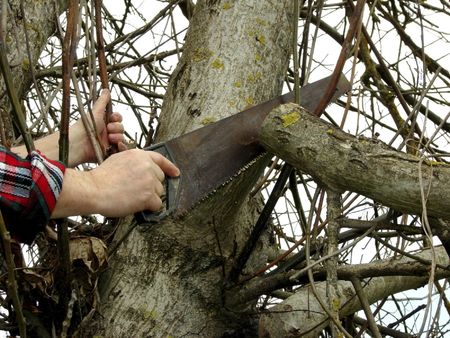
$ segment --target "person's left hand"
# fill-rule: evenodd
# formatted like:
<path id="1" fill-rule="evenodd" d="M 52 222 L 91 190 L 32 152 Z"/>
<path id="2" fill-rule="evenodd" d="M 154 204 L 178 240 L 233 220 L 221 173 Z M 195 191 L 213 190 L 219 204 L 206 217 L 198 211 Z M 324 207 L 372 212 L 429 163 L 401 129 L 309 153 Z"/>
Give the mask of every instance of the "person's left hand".
<path id="1" fill-rule="evenodd" d="M 122 115 L 116 112 L 111 115 L 110 120 L 106 126 L 104 120 L 106 106 L 110 99 L 110 91 L 104 89 L 92 108 L 96 130 L 101 146 L 105 150 L 112 144 L 117 144 L 118 150 L 122 151 L 127 149 L 125 145 L 124 128 L 122 122 Z M 72 167 L 82 163 L 95 162 L 97 161 L 93 147 L 82 122 L 81 119 L 71 127 L 69 135 L 70 135 L 70 151 L 69 166 Z"/>

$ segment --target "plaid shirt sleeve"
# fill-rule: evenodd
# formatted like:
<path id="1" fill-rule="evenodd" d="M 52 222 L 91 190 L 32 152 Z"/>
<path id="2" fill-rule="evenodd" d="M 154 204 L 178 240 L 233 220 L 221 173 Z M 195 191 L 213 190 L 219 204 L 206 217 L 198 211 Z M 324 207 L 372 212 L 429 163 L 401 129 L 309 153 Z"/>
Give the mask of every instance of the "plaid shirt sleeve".
<path id="1" fill-rule="evenodd" d="M 49 219 L 61 190 L 65 168 L 63 164 L 57 161 L 53 161 L 46 158 L 38 151 L 34 151 L 24 160 L 0 145 L 0 206 L 6 225 L 14 238 L 25 243 L 31 243 L 39 231 L 43 230 Z"/>

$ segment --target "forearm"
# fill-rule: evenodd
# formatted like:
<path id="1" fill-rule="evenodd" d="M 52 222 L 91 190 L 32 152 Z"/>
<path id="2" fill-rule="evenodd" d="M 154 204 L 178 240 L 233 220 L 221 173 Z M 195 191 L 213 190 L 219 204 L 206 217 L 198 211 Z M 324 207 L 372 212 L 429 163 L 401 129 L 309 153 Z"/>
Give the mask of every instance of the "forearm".
<path id="1" fill-rule="evenodd" d="M 64 176 L 62 189 L 55 207 L 51 216 L 51 218 L 60 218 L 78 215 L 86 215 L 99 212 L 99 208 L 97 205 L 98 199 L 103 197 L 97 196 L 96 192 L 98 191 L 91 177 L 91 172 L 85 171 L 79 171 L 72 169 L 66 169 Z"/>
<path id="2" fill-rule="evenodd" d="M 52 160 L 58 160 L 58 147 L 59 131 L 52 134 L 39 139 L 34 142 L 36 148 L 48 158 Z M 27 149 L 26 149 L 25 145 L 20 145 L 22 146 L 13 147 L 11 150 L 15 153 L 24 158 L 28 155 Z"/>
<path id="3" fill-rule="evenodd" d="M 54 133 L 49 135 L 35 141 L 35 148 L 37 149 L 48 158 L 52 160 L 59 160 L 59 141 L 60 135 L 58 131 Z M 69 146 L 69 160 L 68 167 L 74 167 L 82 163 L 83 163 L 82 145 L 77 140 L 82 138 L 77 135 L 70 135 Z M 11 150 L 15 153 L 24 158 L 28 155 L 27 148 L 23 145 L 22 146 L 14 147 Z"/>

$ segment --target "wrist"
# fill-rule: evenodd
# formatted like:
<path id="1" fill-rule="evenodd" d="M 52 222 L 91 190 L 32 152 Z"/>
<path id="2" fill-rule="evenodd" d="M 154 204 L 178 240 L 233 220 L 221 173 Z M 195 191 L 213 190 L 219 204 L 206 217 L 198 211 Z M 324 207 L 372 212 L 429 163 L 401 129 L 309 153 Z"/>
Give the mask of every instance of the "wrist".
<path id="1" fill-rule="evenodd" d="M 78 215 L 89 215 L 87 214 L 97 213 L 100 208 L 98 204 L 98 190 L 90 171 L 79 171 L 72 169 L 66 169 L 64 176 L 62 191 L 61 192 L 55 207 L 50 218 L 59 218 Z"/>
<path id="2" fill-rule="evenodd" d="M 81 121 L 77 121 L 77 123 L 70 129 L 69 138 L 69 160 L 68 167 L 74 167 L 83 163 L 86 163 L 85 148 L 86 146 L 87 136 L 81 123 Z"/>

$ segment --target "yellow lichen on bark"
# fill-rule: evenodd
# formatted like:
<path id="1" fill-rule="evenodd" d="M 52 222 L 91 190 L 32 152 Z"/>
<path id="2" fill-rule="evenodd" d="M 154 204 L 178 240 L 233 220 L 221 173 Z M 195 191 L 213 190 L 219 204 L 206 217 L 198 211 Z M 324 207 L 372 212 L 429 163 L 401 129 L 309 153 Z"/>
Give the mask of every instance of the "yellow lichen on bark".
<path id="1" fill-rule="evenodd" d="M 281 116 L 282 123 L 284 128 L 286 128 L 290 126 L 300 120 L 300 114 L 298 111 L 294 110 L 290 112 Z"/>

